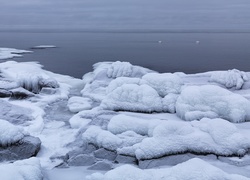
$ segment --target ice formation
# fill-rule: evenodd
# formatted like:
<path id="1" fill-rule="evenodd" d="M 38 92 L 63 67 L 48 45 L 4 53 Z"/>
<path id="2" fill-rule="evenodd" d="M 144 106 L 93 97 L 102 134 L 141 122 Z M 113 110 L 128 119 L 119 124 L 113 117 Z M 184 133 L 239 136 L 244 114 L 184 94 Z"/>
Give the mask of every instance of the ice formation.
<path id="1" fill-rule="evenodd" d="M 88 110 L 92 108 L 92 101 L 88 98 L 86 98 L 74 96 L 72 97 L 68 100 L 68 104 L 67 105 L 70 111 L 74 113 L 79 112 L 83 110 Z"/>
<path id="2" fill-rule="evenodd" d="M 220 84 L 226 87 L 227 88 L 233 88 L 233 87 L 238 90 L 241 89 L 245 81 L 247 81 L 249 79 L 247 73 L 242 71 L 240 71 L 236 69 L 231 69 L 233 70 L 223 71 L 217 71 L 212 73 L 210 78 L 210 82 L 215 82 Z"/>
<path id="3" fill-rule="evenodd" d="M 203 86 L 190 86 L 185 88 L 181 93 L 179 98 L 177 99 L 176 108 L 177 115 L 183 119 L 189 121 L 194 120 L 198 120 L 204 117 L 213 118 L 220 117 L 228 120 L 232 122 L 242 122 L 250 120 L 250 102 L 242 96 L 231 92 L 227 90 L 217 86 L 213 85 L 205 85 Z"/>
<path id="4" fill-rule="evenodd" d="M 15 57 L 19 57 L 23 56 L 21 54 L 27 53 L 31 53 L 33 51 L 22 50 L 11 48 L 0 48 L 0 60 L 5 59 L 10 59 Z"/>

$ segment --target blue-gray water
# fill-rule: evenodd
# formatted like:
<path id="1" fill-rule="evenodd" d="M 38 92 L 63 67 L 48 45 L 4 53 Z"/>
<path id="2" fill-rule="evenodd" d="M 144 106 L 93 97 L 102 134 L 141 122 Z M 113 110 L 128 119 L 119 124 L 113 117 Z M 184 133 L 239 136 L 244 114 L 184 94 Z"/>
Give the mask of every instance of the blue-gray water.
<path id="1" fill-rule="evenodd" d="M 151 32 L 139 32 L 135 33 L 131 32 L 67 32 L 49 32 L 45 33 L 35 32 L 0 32 L 0 47 L 9 47 L 28 50 L 31 47 L 39 45 L 55 45 L 59 48 L 39 50 L 34 50 L 33 54 L 26 54 L 21 58 L 15 58 L 14 61 L 38 61 L 44 65 L 45 69 L 55 72 L 70 75 L 76 77 L 82 77 L 82 75 L 92 70 L 92 64 L 102 61 L 128 61 L 135 65 L 139 65 L 153 69 L 162 72 L 174 72 L 181 71 L 187 73 L 194 73 L 215 70 L 225 70 L 235 68 L 246 71 L 250 71 L 250 33 L 244 33 L 230 32 L 226 33 L 220 32 L 160 32 L 155 33 Z M 162 44 L 157 42 L 162 40 Z M 196 41 L 200 41 L 197 45 Z"/>

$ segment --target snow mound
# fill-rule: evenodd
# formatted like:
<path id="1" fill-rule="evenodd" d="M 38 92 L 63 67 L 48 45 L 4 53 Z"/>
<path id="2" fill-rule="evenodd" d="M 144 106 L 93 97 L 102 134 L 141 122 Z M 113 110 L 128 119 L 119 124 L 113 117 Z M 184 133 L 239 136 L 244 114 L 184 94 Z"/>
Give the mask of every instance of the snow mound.
<path id="1" fill-rule="evenodd" d="M 105 99 L 102 101 L 100 106 L 104 109 L 113 110 L 133 111 L 136 112 L 161 112 L 162 110 L 162 99 L 155 90 L 151 87 L 147 85 L 125 84 L 117 88 L 107 95 Z"/>
<path id="2" fill-rule="evenodd" d="M 181 92 L 181 88 L 183 84 L 183 82 L 181 78 L 174 74 L 168 73 L 158 74 L 160 73 L 148 73 L 141 78 L 146 81 L 148 85 L 155 89 L 161 97 L 163 97 L 170 93 L 177 94 L 178 94 Z"/>
<path id="3" fill-rule="evenodd" d="M 211 82 L 215 82 L 220 84 L 223 85 L 228 88 L 233 88 L 234 86 L 237 90 L 241 89 L 244 83 L 244 82 L 248 80 L 248 76 L 247 76 L 246 72 L 240 71 L 236 69 L 232 69 L 232 70 L 225 71 L 221 71 L 213 72 L 211 76 L 209 81 Z"/>
<path id="4" fill-rule="evenodd" d="M 118 137 L 111 133 L 111 132 L 104 130 L 97 126 L 90 126 L 82 135 L 83 139 L 87 141 L 89 143 L 91 143 L 98 146 L 98 147 L 102 147 L 107 149 L 110 150 L 115 150 L 122 144 L 122 140 Z"/>
<path id="5" fill-rule="evenodd" d="M 17 142 L 23 138 L 25 134 L 23 129 L 12 124 L 7 121 L 3 120 L 0 119 L 0 146 L 5 146 L 13 144 Z"/>
<path id="6" fill-rule="evenodd" d="M 72 97 L 68 100 L 68 101 L 67 105 L 69 109 L 71 112 L 75 113 L 79 112 L 83 110 L 88 110 L 92 108 L 92 102 L 89 98 L 85 98 L 76 96 Z"/>
<path id="7" fill-rule="evenodd" d="M 178 116 L 183 119 L 189 121 L 194 120 L 198 120 L 204 117 L 215 118 L 219 117 L 228 120 L 232 122 L 242 122 L 250 120 L 250 102 L 242 96 L 231 92 L 227 90 L 217 86 L 211 85 L 206 85 L 202 86 L 191 86 L 187 87 L 181 92 L 180 96 L 177 100 L 176 105 L 176 111 Z"/>
<path id="8" fill-rule="evenodd" d="M 213 180 L 217 179 L 238 180 L 246 180 L 250 178 L 239 175 L 233 174 L 229 174 L 214 166 L 198 158 L 194 158 L 183 163 L 177 165 L 170 168 L 152 169 L 143 170 L 138 168 L 131 165 L 124 165 L 119 167 L 104 174 L 99 173 L 95 173 L 87 177 L 88 180 L 131 180 L 160 180 L 164 179 L 175 180 Z"/>
<path id="9" fill-rule="evenodd" d="M 40 164 L 39 160 L 36 158 L 31 158 L 29 159 L 24 160 L 20 161 L 17 161 L 13 163 L 7 164 L 1 164 L 0 167 L 1 180 L 42 180 L 43 178 L 42 170 Z"/>
<path id="10" fill-rule="evenodd" d="M 19 57 L 23 56 L 20 54 L 26 53 L 30 53 L 33 51 L 21 50 L 20 50 L 12 48 L 0 48 L 0 60 L 5 59 L 10 59 L 15 57 Z"/>
<path id="11" fill-rule="evenodd" d="M 145 119 L 134 117 L 129 116 L 121 114 L 113 117 L 111 119 L 108 125 L 108 130 L 114 134 L 120 134 L 128 131 L 132 131 L 138 134 L 146 136 L 153 134 L 150 131 L 155 127 L 163 122 L 165 122 L 164 121 L 157 119 Z"/>
<path id="12" fill-rule="evenodd" d="M 134 145 L 136 147 L 129 147 L 118 149 L 118 153 L 127 155 L 125 154 L 128 150 L 131 156 L 131 150 L 135 150 L 135 155 L 137 159 L 146 159 L 159 158 L 168 155 L 190 152 L 201 154 L 213 154 L 225 156 L 237 155 L 238 156 L 243 156 L 247 151 L 250 146 L 250 144 L 245 141 L 245 137 L 239 132 L 235 125 L 225 120 L 221 119 L 211 119 L 205 118 L 200 121 L 185 122 L 181 121 L 167 121 L 158 125 L 153 129 L 152 133 L 152 137 L 145 138 L 141 143 Z"/>

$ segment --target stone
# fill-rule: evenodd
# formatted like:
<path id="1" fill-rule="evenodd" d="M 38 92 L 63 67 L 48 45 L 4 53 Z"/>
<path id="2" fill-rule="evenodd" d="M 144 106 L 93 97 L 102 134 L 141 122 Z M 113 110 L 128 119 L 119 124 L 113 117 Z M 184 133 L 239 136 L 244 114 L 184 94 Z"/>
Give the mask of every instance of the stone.
<path id="1" fill-rule="evenodd" d="M 96 158 L 93 155 L 81 154 L 79 155 L 78 155 L 69 159 L 68 161 L 68 165 L 71 166 L 88 166 L 92 165 L 96 162 Z"/>
<path id="2" fill-rule="evenodd" d="M 23 125 L 24 125 L 30 121 L 34 120 L 33 119 L 32 115 L 31 117 L 32 112 L 31 110 L 26 108 L 15 105 L 13 105 L 6 101 L 2 100 L 0 100 L 0 105 L 1 109 L 0 114 L 0 119 L 3 119 L 8 121 L 13 124 L 18 125 L 22 124 Z"/>
<path id="3" fill-rule="evenodd" d="M 112 167 L 112 163 L 107 161 L 99 161 L 97 162 L 93 165 L 86 169 L 91 170 L 97 170 L 104 171 L 108 171 L 114 169 Z"/>
<path id="4" fill-rule="evenodd" d="M 41 146 L 41 142 L 39 138 L 31 136 L 25 136 L 24 138 L 14 144 L 7 146 L 1 146 L 0 149 L 0 162 L 7 161 L 12 161 L 25 159 L 29 158 L 33 156 L 36 156 L 39 151 Z"/>
<path id="5" fill-rule="evenodd" d="M 103 148 L 101 148 L 99 149 L 95 151 L 94 150 L 94 155 L 96 158 L 105 159 L 112 161 L 114 161 L 117 155 L 117 154 L 116 152 L 107 150 Z"/>
<path id="6" fill-rule="evenodd" d="M 12 93 L 9 91 L 4 89 L 0 89 L 0 98 L 2 98 L 11 97 Z"/>
<path id="7" fill-rule="evenodd" d="M 11 98 L 14 99 L 23 99 L 35 96 L 35 94 L 21 87 L 13 89 L 10 90 L 11 94 L 12 92 Z"/>
<path id="8" fill-rule="evenodd" d="M 97 149 L 94 145 L 90 144 L 86 144 L 88 145 L 84 145 L 84 146 L 73 150 L 67 153 L 69 157 L 70 158 L 78 156 L 76 155 L 85 154 L 89 154 L 96 150 Z"/>
<path id="9" fill-rule="evenodd" d="M 118 154 L 115 160 L 116 163 L 133 164 L 137 164 L 137 159 L 135 157 L 122 155 Z"/>

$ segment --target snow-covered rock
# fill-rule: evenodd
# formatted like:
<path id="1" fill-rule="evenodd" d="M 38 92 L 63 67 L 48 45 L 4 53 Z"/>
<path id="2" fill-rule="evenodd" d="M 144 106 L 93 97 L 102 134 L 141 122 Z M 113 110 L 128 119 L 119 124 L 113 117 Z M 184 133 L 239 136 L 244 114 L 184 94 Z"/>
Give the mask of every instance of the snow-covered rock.
<path id="1" fill-rule="evenodd" d="M 88 110 L 92 108 L 92 101 L 88 98 L 80 97 L 76 96 L 72 96 L 74 97 L 71 97 L 68 101 L 67 105 L 70 111 L 74 113 L 80 112 L 80 111 L 84 110 Z"/>
<path id="2" fill-rule="evenodd" d="M 168 73 L 161 73 L 163 74 L 157 73 L 148 73 L 141 78 L 146 81 L 148 85 L 155 89 L 162 98 L 170 93 L 174 94 L 178 94 L 182 91 L 181 90 L 183 83 L 182 79 L 178 76 L 174 74 Z"/>
<path id="3" fill-rule="evenodd" d="M 91 126 L 84 132 L 82 136 L 84 140 L 85 140 L 89 143 L 91 143 L 98 146 L 98 147 L 102 147 L 107 149 L 110 150 L 115 150 L 122 144 L 122 140 L 118 137 L 111 133 L 111 132 L 104 130 L 97 126 Z"/>
<path id="4" fill-rule="evenodd" d="M 142 140 L 142 142 L 130 147 L 126 147 L 118 149 L 118 154 L 132 155 L 131 152 L 133 152 L 137 159 L 149 159 L 162 157 L 168 155 L 190 152 L 201 154 L 213 154 L 225 156 L 235 155 L 242 156 L 247 152 L 250 145 L 247 141 L 244 140 L 245 138 L 232 123 L 222 119 L 203 119 L 200 121 L 185 122 L 181 121 L 167 121 L 158 125 L 154 128 L 152 133 L 152 137 L 148 137 Z"/>
<path id="5" fill-rule="evenodd" d="M 141 85 L 141 86 L 134 84 L 125 84 L 120 87 L 117 88 L 107 95 L 106 98 L 102 101 L 101 106 L 103 109 L 112 110 L 134 111 L 135 112 L 161 112 L 162 110 L 162 99 L 155 90 L 151 87 L 147 85 Z"/>
<path id="6" fill-rule="evenodd" d="M 224 71 L 220 71 L 212 72 L 211 76 L 209 80 L 211 82 L 215 82 L 220 84 L 226 87 L 227 88 L 231 88 L 236 87 L 234 88 L 238 90 L 241 89 L 245 81 L 247 81 L 249 79 L 246 73 L 247 72 L 240 71 L 236 69 L 231 69 L 233 70 Z"/>
<path id="7" fill-rule="evenodd" d="M 250 120 L 250 102 L 242 96 L 238 94 L 235 94 L 227 90 L 217 86 L 213 85 L 205 85 L 203 86 L 191 86 L 187 87 L 182 91 L 180 96 L 177 100 L 176 105 L 176 111 L 178 116 L 183 119 L 189 121 L 194 120 L 198 120 L 204 117 L 215 118 L 219 117 L 228 120 L 232 122 L 242 122 Z"/>
<path id="8" fill-rule="evenodd" d="M 7 146 L 15 143 L 23 138 L 25 134 L 24 130 L 22 128 L 15 126 L 7 121 L 3 120 L 0 119 L 0 146 Z"/>
<path id="9" fill-rule="evenodd" d="M 158 180 L 166 179 L 173 180 L 212 180 L 216 179 L 239 180 L 246 180 L 250 178 L 239 175 L 233 174 L 229 174 L 216 167 L 211 165 L 203 160 L 195 158 L 183 163 L 182 163 L 170 168 L 150 169 L 146 170 L 142 170 L 134 166 L 130 165 L 124 165 L 119 167 L 104 174 L 96 173 L 92 174 L 92 175 L 87 177 L 88 180 L 118 180 L 116 179 L 123 180 L 153 180 L 151 179 Z"/>
<path id="10" fill-rule="evenodd" d="M 42 180 L 43 178 L 42 169 L 39 160 L 36 158 L 31 158 L 29 159 L 24 160 L 20 161 L 17 161 L 13 163 L 5 164 L 0 164 L 0 169 L 1 179 L 4 180 Z"/>

